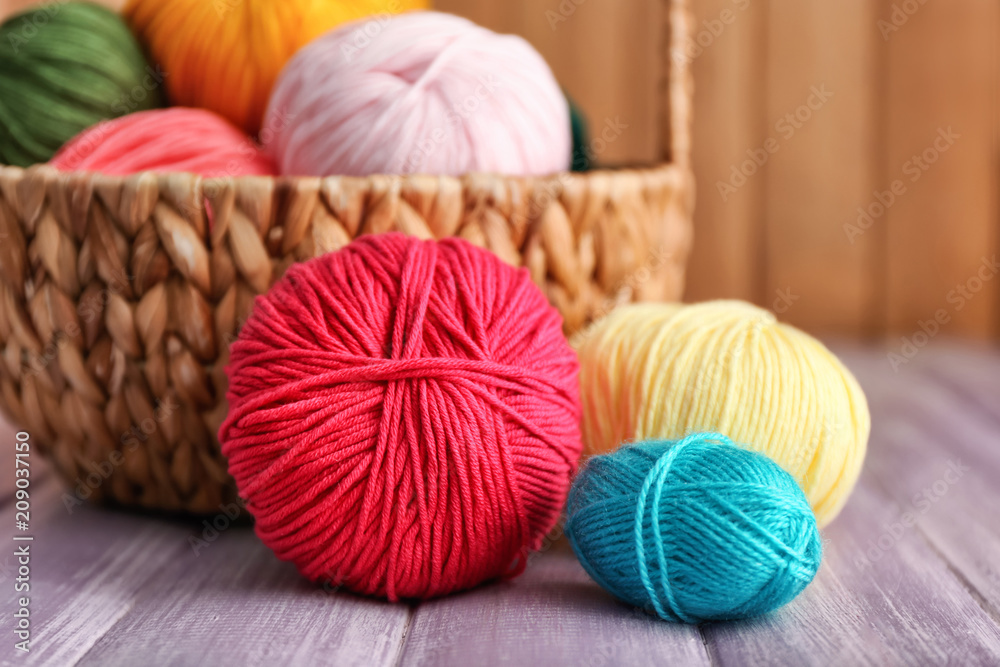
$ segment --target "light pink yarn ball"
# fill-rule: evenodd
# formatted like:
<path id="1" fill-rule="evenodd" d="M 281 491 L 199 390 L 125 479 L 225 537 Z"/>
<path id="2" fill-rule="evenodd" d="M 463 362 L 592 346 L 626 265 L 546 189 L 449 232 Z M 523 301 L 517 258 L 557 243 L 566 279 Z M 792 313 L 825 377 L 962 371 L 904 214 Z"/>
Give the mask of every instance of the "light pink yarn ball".
<path id="1" fill-rule="evenodd" d="M 436 12 L 414 12 L 392 17 L 380 16 L 348 24 L 313 41 L 291 60 L 280 75 L 270 100 L 261 137 L 284 175 L 351 175 L 421 173 L 456 175 L 474 171 L 521 175 L 541 175 L 568 169 L 571 158 L 571 130 L 568 104 L 548 65 L 536 50 L 520 37 L 497 34 L 460 17 Z"/>

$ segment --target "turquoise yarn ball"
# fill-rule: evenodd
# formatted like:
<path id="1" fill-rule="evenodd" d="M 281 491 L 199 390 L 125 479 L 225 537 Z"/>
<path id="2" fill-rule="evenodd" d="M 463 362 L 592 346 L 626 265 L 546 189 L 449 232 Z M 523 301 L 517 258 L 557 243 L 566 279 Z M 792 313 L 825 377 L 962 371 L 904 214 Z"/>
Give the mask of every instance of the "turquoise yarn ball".
<path id="1" fill-rule="evenodd" d="M 650 441 L 626 445 L 609 454 L 592 457 L 576 478 L 568 499 L 566 532 L 583 567 L 597 583 L 622 601 L 651 612 L 667 621 L 692 623 L 745 618 L 769 612 L 791 601 L 814 578 L 821 561 L 821 543 L 815 517 L 805 496 L 793 478 L 769 458 L 734 445 L 725 435 L 701 432 L 677 441 Z"/>

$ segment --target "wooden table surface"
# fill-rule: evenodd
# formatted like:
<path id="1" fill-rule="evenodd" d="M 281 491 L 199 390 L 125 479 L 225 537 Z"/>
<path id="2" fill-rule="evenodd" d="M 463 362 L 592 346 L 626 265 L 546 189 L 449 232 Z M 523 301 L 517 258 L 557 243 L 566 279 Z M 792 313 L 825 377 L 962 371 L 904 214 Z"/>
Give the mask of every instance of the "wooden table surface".
<path id="1" fill-rule="evenodd" d="M 66 508 L 61 485 L 33 459 L 30 582 L 31 652 L 21 656 L 14 650 L 15 516 L 12 464 L 3 463 L 0 532 L 8 546 L 0 552 L 2 662 L 15 665 L 494 665 L 727 665 L 750 664 L 837 665 L 1000 665 L 1000 352 L 947 344 L 926 349 L 894 373 L 883 350 L 836 347 L 866 389 L 873 413 L 872 441 L 861 481 L 841 516 L 824 532 L 825 558 L 816 580 L 790 606 L 752 621 L 688 626 L 660 622 L 615 601 L 588 578 L 565 545 L 557 544 L 534 557 L 522 578 L 419 605 L 394 605 L 312 587 L 259 543 L 249 526 L 232 526 L 215 536 L 196 520 L 171 520 L 88 506 Z"/>

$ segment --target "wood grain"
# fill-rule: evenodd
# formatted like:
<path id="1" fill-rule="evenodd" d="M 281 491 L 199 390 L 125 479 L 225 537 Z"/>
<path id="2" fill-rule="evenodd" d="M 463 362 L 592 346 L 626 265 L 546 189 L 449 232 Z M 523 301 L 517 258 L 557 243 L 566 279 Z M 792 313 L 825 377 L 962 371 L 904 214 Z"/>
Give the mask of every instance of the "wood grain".
<path id="1" fill-rule="evenodd" d="M 534 558 L 527 572 L 515 581 L 482 588 L 465 594 L 423 604 L 416 610 L 404 650 L 401 666 L 432 665 L 438 667 L 469 665 L 473 655 L 478 665 L 623 665 L 658 664 L 710 665 L 709 659 L 697 627 L 659 622 L 644 613 L 617 602 L 590 580 L 569 549 L 555 549 Z"/>
<path id="2" fill-rule="evenodd" d="M 958 0 L 948 3 L 854 0 L 834 4 L 808 0 L 691 0 L 694 86 L 692 162 L 698 185 L 693 253 L 689 262 L 686 301 L 736 297 L 785 311 L 778 314 L 811 332 L 863 337 L 910 336 L 941 307 L 949 314 L 948 334 L 969 337 L 1000 336 L 1000 281 L 991 280 L 962 307 L 948 300 L 951 289 L 973 278 L 983 260 L 1000 249 L 997 157 L 1000 6 L 989 0 Z M 626 20 L 613 20 L 601 14 L 600 3 L 566 1 L 578 9 L 555 32 L 524 27 L 560 4 L 552 0 L 525 11 L 526 0 L 507 4 L 493 0 L 446 0 L 441 6 L 530 36 L 591 115 L 645 108 L 642 96 L 632 86 L 648 85 L 658 77 L 636 77 L 648 49 L 622 40 L 621 31 L 636 30 L 634 1 L 621 4 Z M 825 83 L 834 94 L 829 103 L 787 141 L 766 165 L 723 201 L 717 185 L 774 131 L 774 124 L 804 101 L 811 85 Z M 950 126 L 962 137 L 914 182 L 912 157 L 932 146 L 938 129 Z M 656 136 L 641 122 L 608 154 L 631 161 L 645 159 Z M 599 63 L 576 55 L 587 47 L 605 56 Z M 717 23 L 726 10 L 734 12 L 732 24 Z M 894 16 L 893 6 L 917 11 Z M 876 212 L 865 219 L 857 209 Z M 891 197 L 887 212 L 877 213 Z M 891 192 L 897 180 L 902 194 Z"/>
<path id="3" fill-rule="evenodd" d="M 195 554 L 187 541 L 193 530 L 176 528 L 173 543 L 182 547 L 169 565 L 160 569 L 133 599 L 129 615 L 107 631 L 79 663 L 80 667 L 184 664 L 241 665 L 310 664 L 321 658 L 325 664 L 352 666 L 395 665 L 410 615 L 410 608 L 357 597 L 343 592 L 327 592 L 306 582 L 290 564 L 280 562 L 255 536 L 250 527 L 231 527 Z"/>
<path id="4" fill-rule="evenodd" d="M 70 515 L 61 499 L 63 488 L 51 477 L 47 482 L 31 486 L 31 529 L 25 534 L 35 537 L 31 544 L 29 605 L 32 640 L 30 653 L 17 655 L 19 664 L 57 665 L 75 665 L 102 635 L 130 611 L 135 595 L 158 570 L 166 566 L 184 547 L 181 537 L 184 531 L 169 528 L 136 515 L 112 515 L 92 507 L 78 508 Z M 8 638 L 13 638 L 14 616 L 6 611 L 15 609 L 16 599 L 25 593 L 16 593 L 13 584 L 17 564 L 12 547 L 4 555 L 4 583 L 2 597 L 5 613 L 0 616 L 0 631 Z M 10 506 L 0 514 L 0 537 L 6 545 L 21 544 L 13 542 L 14 508 Z M 16 656 L 12 640 L 0 649 L 5 664 Z"/>
<path id="5" fill-rule="evenodd" d="M 720 193 L 718 184 L 731 180 L 731 169 L 744 160 L 746 150 L 760 145 L 765 139 L 768 122 L 765 116 L 765 48 L 769 1 L 700 0 L 693 3 L 692 36 L 681 48 L 681 55 L 690 60 L 695 86 L 692 139 L 693 143 L 692 167 L 698 184 L 694 219 L 695 239 L 688 267 L 685 301 L 697 301 L 713 298 L 735 298 L 759 302 L 764 298 L 763 176 L 752 178 L 735 193 Z"/>
<path id="6" fill-rule="evenodd" d="M 898 29 L 887 33 L 888 62 L 887 91 L 887 180 L 898 179 L 907 189 L 886 211 L 884 222 L 888 231 L 887 281 L 889 330 L 907 337 L 919 330 L 920 323 L 942 308 L 948 316 L 947 334 L 985 338 L 995 333 L 1000 302 L 1000 283 L 993 269 L 983 282 L 976 274 L 997 249 L 997 157 L 994 140 L 996 113 L 994 92 L 999 5 L 984 0 L 956 0 L 947 3 L 921 2 L 918 10 L 897 20 Z M 893 0 L 883 0 L 882 19 L 891 21 Z M 954 290 L 968 283 L 969 297 Z"/>
<path id="7" fill-rule="evenodd" d="M 995 360 L 996 349 L 989 347 L 973 347 L 967 344 L 957 344 L 953 341 L 946 341 L 932 348 L 933 354 L 921 356 L 919 371 L 933 379 L 938 384 L 949 389 L 957 395 L 966 407 L 979 408 L 986 414 L 992 417 L 996 424 L 1000 424 L 1000 368 Z"/>
<path id="8" fill-rule="evenodd" d="M 879 456 L 872 456 L 867 467 L 882 486 L 893 494 L 899 504 L 917 518 L 915 528 L 947 561 L 957 577 L 995 620 L 1000 621 L 1000 496 L 995 480 L 1000 480 L 1000 457 L 987 443 L 995 445 L 1000 424 L 1000 360 L 992 355 L 944 347 L 927 349 L 913 366 L 902 369 L 898 375 L 859 366 L 859 380 L 864 384 L 873 409 L 883 418 L 873 423 L 874 437 L 880 445 Z M 985 371 L 978 383 L 960 381 L 973 375 L 973 367 Z M 971 393 L 982 397 L 983 404 L 969 398 Z M 984 385 L 987 373 L 992 379 Z"/>
<path id="9" fill-rule="evenodd" d="M 767 135 L 778 149 L 754 177 L 765 181 L 763 233 L 766 243 L 764 304 L 777 312 L 785 321 L 814 330 L 856 337 L 871 332 L 877 254 L 883 229 L 876 227 L 857 237 L 846 233 L 857 217 L 856 208 L 867 205 L 875 186 L 873 157 L 879 145 L 876 99 L 879 60 L 872 26 L 875 4 L 870 0 L 850 0 L 834 3 L 817 0 L 770 3 L 767 30 Z M 762 157 L 759 142 L 753 149 Z"/>

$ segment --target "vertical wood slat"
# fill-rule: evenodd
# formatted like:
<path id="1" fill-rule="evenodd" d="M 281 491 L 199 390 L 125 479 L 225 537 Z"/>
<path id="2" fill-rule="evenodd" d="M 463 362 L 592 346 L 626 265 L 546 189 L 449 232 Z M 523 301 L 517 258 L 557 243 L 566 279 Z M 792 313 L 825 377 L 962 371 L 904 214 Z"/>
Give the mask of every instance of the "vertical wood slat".
<path id="1" fill-rule="evenodd" d="M 683 51 L 692 27 L 692 18 L 688 0 L 662 0 L 663 14 L 661 18 L 660 55 L 664 79 L 658 92 L 659 96 L 657 103 L 660 115 L 660 154 L 663 159 L 690 168 L 691 146 L 691 131 L 693 108 L 693 80 L 689 58 Z"/>
<path id="2" fill-rule="evenodd" d="M 603 148 L 597 143 L 597 161 L 604 163 L 652 163 L 660 159 L 660 86 L 664 76 L 664 63 L 661 54 L 665 6 L 661 0 L 617 0 L 613 3 L 582 0 L 507 0 L 501 3 L 494 0 L 435 0 L 434 9 L 464 16 L 495 31 L 522 35 L 544 56 L 560 82 L 585 111 L 595 137 L 617 118 L 628 127 L 608 141 Z"/>
<path id="3" fill-rule="evenodd" d="M 994 119 L 991 152 L 992 157 L 991 172 L 994 193 L 1000 192 L 1000 11 L 992 11 L 994 38 L 992 42 L 989 61 L 992 65 L 991 102 L 990 106 Z M 1000 200 L 995 199 L 993 215 L 994 229 L 998 231 L 995 235 L 993 249 L 1000 256 Z M 1000 340 L 1000 316 L 994 316 L 993 340 Z M 995 311 L 1000 314 L 1000 290 L 996 290 L 994 297 Z"/>
<path id="4" fill-rule="evenodd" d="M 690 4 L 693 12 L 691 38 L 681 46 L 683 55 L 690 60 L 695 86 L 693 121 L 692 160 L 697 190 L 694 220 L 694 243 L 688 267 L 686 302 L 721 297 L 760 301 L 762 297 L 763 246 L 762 229 L 763 179 L 760 174 L 724 198 L 717 185 L 729 180 L 731 167 L 740 163 L 747 149 L 763 140 L 766 122 L 764 114 L 764 88 L 767 0 L 696 0 Z"/>
<path id="5" fill-rule="evenodd" d="M 954 0 L 948 3 L 883 1 L 881 28 L 886 36 L 889 72 L 887 78 L 887 178 L 899 179 L 906 189 L 888 209 L 882 222 L 888 229 L 888 311 L 890 332 L 911 337 L 939 312 L 946 334 L 984 338 L 995 332 L 1000 298 L 1000 280 L 995 275 L 980 283 L 977 273 L 997 248 L 996 155 L 992 139 L 996 128 L 995 81 L 998 5 L 991 0 Z M 943 138 L 950 127 L 958 136 L 951 144 Z M 917 6 L 913 14 L 900 13 L 899 8 Z M 967 296 L 957 289 L 965 283 Z"/>
<path id="6" fill-rule="evenodd" d="M 757 178 L 765 180 L 766 280 L 763 304 L 777 311 L 785 321 L 810 329 L 856 336 L 868 331 L 874 287 L 873 270 L 879 227 L 851 234 L 858 206 L 866 206 L 873 193 L 873 148 L 879 144 L 874 100 L 878 60 L 872 0 L 847 0 L 836 3 L 806 0 L 771 2 L 768 19 L 767 98 L 768 135 L 775 153 L 765 156 L 760 142 L 753 147 L 758 158 L 768 157 Z"/>
<path id="7" fill-rule="evenodd" d="M 989 281 L 976 298 L 947 302 L 950 289 L 973 278 L 983 259 L 998 250 L 997 163 L 997 41 L 1000 13 L 995 3 L 971 0 L 940 5 L 930 12 L 927 3 L 884 41 L 878 19 L 891 20 L 893 0 L 842 3 L 838 6 L 771 0 L 764 28 L 738 46 L 726 40 L 739 36 L 740 22 L 727 27 L 693 63 L 696 83 L 693 158 L 699 191 L 695 220 L 695 244 L 689 268 L 687 300 L 727 297 L 748 298 L 768 307 L 784 307 L 776 292 L 789 287 L 797 299 L 782 317 L 813 332 L 870 335 L 892 332 L 910 335 L 940 307 L 949 310 L 948 335 L 1000 335 L 1000 282 Z M 808 92 L 804 81 L 810 73 L 827 74 L 834 97 L 722 206 L 714 187 L 742 152 L 774 131 L 773 122 L 802 102 L 793 96 Z M 937 127 L 948 124 L 935 118 L 951 118 L 967 127 L 965 151 L 947 153 L 915 184 L 902 171 L 911 156 L 932 144 Z M 878 209 L 875 190 L 885 199 L 895 179 L 903 180 L 907 191 L 851 243 L 845 226 L 858 228 L 858 207 Z M 739 88 L 749 80 L 766 95 L 762 135 L 735 137 L 733 127 L 760 112 Z M 728 4 L 725 0 L 693 0 L 695 35 Z M 766 78 L 733 73 L 760 60 L 760 48 L 766 48 Z M 767 183 L 760 206 L 749 205 L 756 179 Z"/>

